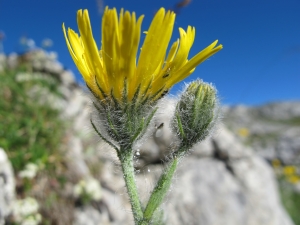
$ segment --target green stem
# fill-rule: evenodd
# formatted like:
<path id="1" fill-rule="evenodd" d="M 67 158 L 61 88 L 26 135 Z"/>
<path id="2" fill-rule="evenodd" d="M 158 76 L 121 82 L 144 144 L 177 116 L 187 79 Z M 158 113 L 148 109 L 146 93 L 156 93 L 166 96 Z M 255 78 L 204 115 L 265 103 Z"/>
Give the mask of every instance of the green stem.
<path id="1" fill-rule="evenodd" d="M 131 149 L 126 149 L 120 148 L 119 157 L 121 164 L 125 182 L 130 200 L 132 210 L 134 218 L 135 223 L 136 225 L 140 225 L 143 219 L 143 212 L 139 198 L 136 184 L 134 174 L 133 158 L 133 154 Z"/>
<path id="2" fill-rule="evenodd" d="M 152 219 L 153 215 L 155 211 L 159 207 L 163 200 L 171 184 L 173 176 L 178 164 L 179 158 L 175 157 L 170 163 L 164 172 L 161 176 L 154 189 L 151 195 L 145 210 L 144 213 L 144 221 L 148 221 L 143 223 L 140 225 L 147 225 Z"/>

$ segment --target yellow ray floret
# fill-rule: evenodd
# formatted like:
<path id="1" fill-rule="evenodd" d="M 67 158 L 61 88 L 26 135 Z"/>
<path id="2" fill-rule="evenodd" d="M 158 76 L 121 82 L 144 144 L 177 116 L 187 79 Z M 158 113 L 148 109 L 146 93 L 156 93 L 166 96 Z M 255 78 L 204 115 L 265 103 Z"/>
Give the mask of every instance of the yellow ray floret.
<path id="1" fill-rule="evenodd" d="M 180 37 L 177 41 L 173 43 L 167 55 L 168 46 L 172 35 L 175 18 L 175 13 L 161 8 L 156 14 L 148 30 L 138 58 L 138 62 L 136 62 L 136 57 L 138 52 L 143 16 L 136 18 L 135 12 L 131 13 L 122 9 L 118 18 L 116 8 L 110 9 L 106 6 L 102 21 L 102 46 L 99 50 L 93 36 L 89 16 L 87 10 L 79 10 L 77 13 L 77 22 L 80 35 L 71 29 L 66 30 L 63 23 L 63 29 L 68 49 L 78 69 L 82 75 L 87 85 L 95 95 L 101 99 L 109 98 L 112 94 L 119 101 L 124 95 L 124 90 L 126 90 L 127 101 L 131 101 L 138 90 L 138 99 L 157 99 L 166 91 L 168 91 L 171 87 L 191 74 L 199 64 L 223 48 L 221 44 L 217 46 L 217 40 L 189 60 L 188 55 L 194 41 L 195 35 L 195 28 L 188 26 L 187 30 L 179 28 Z"/>

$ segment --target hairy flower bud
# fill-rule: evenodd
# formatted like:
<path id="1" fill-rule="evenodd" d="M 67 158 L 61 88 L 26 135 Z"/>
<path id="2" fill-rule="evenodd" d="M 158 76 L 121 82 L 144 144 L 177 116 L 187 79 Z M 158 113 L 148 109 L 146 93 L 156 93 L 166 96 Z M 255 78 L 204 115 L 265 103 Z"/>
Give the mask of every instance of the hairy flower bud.
<path id="1" fill-rule="evenodd" d="M 205 83 L 201 80 L 196 80 L 190 84 L 182 94 L 180 99 L 176 106 L 175 113 L 172 123 L 172 127 L 178 135 L 181 142 L 180 147 L 186 151 L 194 144 L 206 138 L 212 129 L 215 124 L 218 113 L 218 105 L 216 93 L 216 89 L 210 84 Z"/>

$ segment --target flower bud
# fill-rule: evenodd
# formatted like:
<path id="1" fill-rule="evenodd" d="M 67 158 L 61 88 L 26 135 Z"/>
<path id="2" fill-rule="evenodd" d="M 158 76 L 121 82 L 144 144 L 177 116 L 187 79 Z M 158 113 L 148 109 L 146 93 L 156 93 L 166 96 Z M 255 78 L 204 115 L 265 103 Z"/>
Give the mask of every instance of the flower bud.
<path id="1" fill-rule="evenodd" d="M 194 144 L 206 138 L 209 134 L 215 124 L 218 113 L 218 103 L 216 93 L 216 89 L 210 84 L 205 83 L 201 80 L 196 80 L 190 84 L 182 94 L 181 97 L 176 106 L 175 113 L 172 123 L 172 128 L 178 135 L 181 142 L 180 145 L 180 149 L 186 151 Z"/>

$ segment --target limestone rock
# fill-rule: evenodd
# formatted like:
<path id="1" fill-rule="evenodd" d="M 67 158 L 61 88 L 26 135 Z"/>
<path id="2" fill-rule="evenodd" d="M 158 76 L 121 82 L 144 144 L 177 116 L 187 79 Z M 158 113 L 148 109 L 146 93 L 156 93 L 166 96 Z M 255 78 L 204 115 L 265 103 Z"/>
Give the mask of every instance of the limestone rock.
<path id="1" fill-rule="evenodd" d="M 88 167 L 84 159 L 82 141 L 77 137 L 69 134 L 67 146 L 68 144 L 68 150 L 66 153 L 66 157 L 70 175 L 76 179 L 79 180 L 90 176 L 90 172 Z"/>
<path id="2" fill-rule="evenodd" d="M 288 164 L 296 164 L 300 163 L 300 136 L 300 128 L 296 127 L 292 128 L 290 128 L 285 131 L 280 137 L 275 147 L 278 153 L 279 158 L 281 159 Z"/>
<path id="3" fill-rule="evenodd" d="M 60 75 L 60 78 L 62 82 L 62 83 L 64 86 L 68 86 L 68 87 L 75 84 L 75 76 L 72 71 L 68 70 L 63 71 Z"/>
<path id="4" fill-rule="evenodd" d="M 261 158 L 253 153 L 252 149 L 244 147 L 226 127 L 221 127 L 214 137 L 204 145 L 198 145 L 194 148 L 194 152 L 205 152 L 205 154 L 192 154 L 183 160 L 179 165 L 172 188 L 164 203 L 164 209 L 167 219 L 167 224 L 178 225 L 184 224 L 227 225 L 256 225 L 260 224 L 269 225 L 292 225 L 293 223 L 281 205 L 275 176 L 270 166 Z M 144 185 L 154 184 L 157 178 L 159 173 L 155 172 L 154 175 L 149 173 L 143 174 L 142 178 L 148 182 L 139 181 L 140 189 L 145 190 L 152 190 Z M 211 150 L 204 150 L 205 146 Z"/>
<path id="5" fill-rule="evenodd" d="M 132 217 L 130 213 L 124 209 L 124 206 L 122 200 L 122 196 L 119 196 L 109 190 L 103 188 L 103 198 L 101 201 L 92 203 L 93 204 L 76 208 L 74 215 L 74 220 L 73 224 L 76 225 L 113 225 L 130 224 L 134 224 Z"/>
<path id="6" fill-rule="evenodd" d="M 4 221 L 7 216 L 11 213 L 15 196 L 15 183 L 13 171 L 12 166 L 6 155 L 5 151 L 1 148 L 0 149 L 0 225 L 4 224 Z"/>
<path id="7" fill-rule="evenodd" d="M 108 215 L 104 213 L 101 214 L 98 210 L 91 206 L 83 206 L 85 207 L 78 208 L 75 210 L 74 215 L 74 220 L 73 225 L 110 225 L 111 223 L 109 221 Z"/>
<path id="8" fill-rule="evenodd" d="M 17 67 L 18 63 L 18 57 L 17 53 L 12 52 L 14 53 L 9 54 L 7 58 L 7 64 L 8 68 L 13 69 Z"/>
<path id="9" fill-rule="evenodd" d="M 0 72 L 4 71 L 5 67 L 6 67 L 6 55 L 2 53 L 0 53 Z"/>
<path id="10" fill-rule="evenodd" d="M 232 107 L 223 107 L 224 117 L 224 123 L 236 136 L 239 140 L 250 146 L 261 156 L 270 160 L 277 158 L 281 159 L 286 164 L 298 164 L 300 161 L 299 157 L 300 151 L 298 139 L 300 131 L 300 101 L 291 101 L 289 102 L 277 102 L 255 107 L 238 106 Z M 246 131 L 246 133 L 240 131 L 242 130 Z"/>
<path id="11" fill-rule="evenodd" d="M 291 118 L 300 117 L 300 102 L 294 101 L 290 101 L 288 102 L 283 102 L 273 103 L 267 104 L 261 107 L 259 112 L 263 118 L 264 117 L 269 118 L 275 120 L 286 120 Z"/>
<path id="12" fill-rule="evenodd" d="M 171 118 L 174 112 L 176 104 L 176 99 L 165 98 L 160 101 L 158 105 L 159 107 L 150 126 L 145 135 L 135 148 L 140 150 L 140 154 L 139 158 L 141 162 L 139 166 L 141 167 L 147 164 L 152 163 L 159 162 L 165 159 L 169 154 L 177 145 L 178 140 L 175 135 L 170 126 Z"/>
<path id="13" fill-rule="evenodd" d="M 206 158 L 200 159 L 188 158 L 182 162 L 177 173 L 177 180 L 174 184 L 171 192 L 165 203 L 165 211 L 167 214 L 168 224 L 177 225 L 185 224 L 228 225 L 256 225 L 260 224 L 269 225 L 289 225 L 293 224 L 282 207 L 279 200 L 277 188 L 274 176 L 270 168 L 260 158 L 254 157 L 246 159 L 241 159 L 233 163 L 233 172 L 230 171 L 223 162 L 214 159 Z"/>

